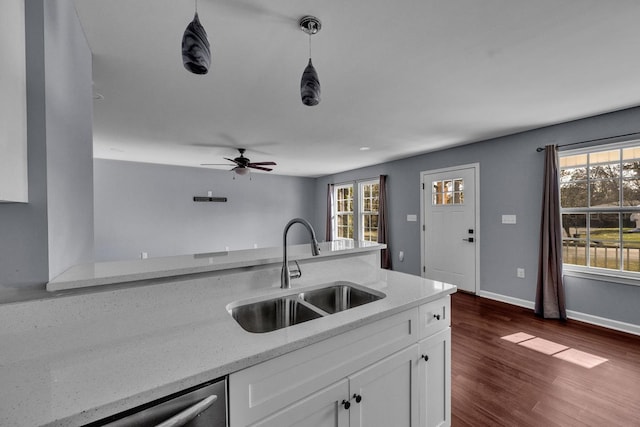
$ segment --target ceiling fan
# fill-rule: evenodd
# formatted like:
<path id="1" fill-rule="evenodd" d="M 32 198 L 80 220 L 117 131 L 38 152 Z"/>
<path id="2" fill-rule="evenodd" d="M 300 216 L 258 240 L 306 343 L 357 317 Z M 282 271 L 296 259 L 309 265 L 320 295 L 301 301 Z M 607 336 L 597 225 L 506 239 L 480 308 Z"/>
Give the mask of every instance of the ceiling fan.
<path id="1" fill-rule="evenodd" d="M 266 171 L 272 171 L 272 169 L 264 166 L 274 166 L 277 164 L 273 161 L 261 162 L 251 162 L 250 159 L 244 156 L 246 149 L 242 148 L 238 148 L 240 155 L 234 159 L 224 158 L 234 164 L 228 166 L 234 166 L 231 170 L 240 175 L 244 175 L 249 172 L 249 168 Z M 200 164 L 203 166 L 226 166 L 229 164 Z"/>

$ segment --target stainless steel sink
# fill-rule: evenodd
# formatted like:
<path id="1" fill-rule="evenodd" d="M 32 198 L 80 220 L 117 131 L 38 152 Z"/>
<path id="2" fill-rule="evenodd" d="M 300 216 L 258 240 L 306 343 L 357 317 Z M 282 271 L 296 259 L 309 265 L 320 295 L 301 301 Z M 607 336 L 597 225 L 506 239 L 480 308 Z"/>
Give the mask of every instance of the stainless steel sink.
<path id="1" fill-rule="evenodd" d="M 386 295 L 380 292 L 347 282 L 334 282 L 332 284 L 265 300 L 254 302 L 236 302 L 228 305 L 227 309 L 240 326 L 247 331 L 254 333 L 264 333 L 291 326 L 362 305 L 384 298 Z"/>
<path id="2" fill-rule="evenodd" d="M 366 291 L 360 288 L 354 287 L 347 283 L 335 284 L 337 285 L 309 291 L 299 294 L 302 299 L 330 314 L 356 307 L 362 305 L 384 298 L 384 294 L 369 290 Z"/>
<path id="3" fill-rule="evenodd" d="M 255 333 L 262 333 L 272 331 L 304 322 L 321 317 L 322 315 L 303 304 L 295 295 L 284 297 L 237 306 L 231 309 L 231 314 L 236 321 L 247 331 Z"/>

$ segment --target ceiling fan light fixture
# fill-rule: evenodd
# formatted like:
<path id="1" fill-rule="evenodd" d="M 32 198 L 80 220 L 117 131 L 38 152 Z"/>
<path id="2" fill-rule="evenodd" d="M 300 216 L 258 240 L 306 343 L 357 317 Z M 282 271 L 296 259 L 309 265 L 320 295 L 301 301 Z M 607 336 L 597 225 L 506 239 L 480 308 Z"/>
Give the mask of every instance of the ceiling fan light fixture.
<path id="1" fill-rule="evenodd" d="M 307 65 L 303 72 L 300 85 L 301 99 L 303 104 L 309 106 L 316 106 L 320 101 L 321 88 L 317 72 L 312 64 L 311 53 L 311 35 L 315 34 L 321 30 L 321 23 L 319 19 L 313 16 L 304 16 L 299 21 L 299 23 L 301 30 L 309 35 L 309 60 Z"/>
<path id="2" fill-rule="evenodd" d="M 194 17 L 185 30 L 182 40 L 182 57 L 184 67 L 189 71 L 195 74 L 202 75 L 207 74 L 211 63 L 211 58 L 210 45 L 207 38 L 207 34 L 204 28 L 200 23 L 196 5 L 196 11 Z"/>
<path id="3" fill-rule="evenodd" d="M 248 168 L 246 167 L 240 167 L 238 166 L 233 169 L 236 174 L 239 175 L 245 175 L 249 173 L 250 172 Z"/>

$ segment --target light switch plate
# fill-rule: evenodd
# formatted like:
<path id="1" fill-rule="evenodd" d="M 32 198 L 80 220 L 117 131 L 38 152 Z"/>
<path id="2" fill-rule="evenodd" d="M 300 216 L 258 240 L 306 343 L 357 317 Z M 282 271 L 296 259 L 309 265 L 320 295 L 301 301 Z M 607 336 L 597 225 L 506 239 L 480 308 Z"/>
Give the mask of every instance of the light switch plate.
<path id="1" fill-rule="evenodd" d="M 417 220 L 417 215 L 415 214 L 408 214 L 407 217 L 407 221 L 410 222 L 416 222 Z"/>
<path id="2" fill-rule="evenodd" d="M 516 224 L 516 215 L 502 215 L 502 223 L 505 224 Z"/>

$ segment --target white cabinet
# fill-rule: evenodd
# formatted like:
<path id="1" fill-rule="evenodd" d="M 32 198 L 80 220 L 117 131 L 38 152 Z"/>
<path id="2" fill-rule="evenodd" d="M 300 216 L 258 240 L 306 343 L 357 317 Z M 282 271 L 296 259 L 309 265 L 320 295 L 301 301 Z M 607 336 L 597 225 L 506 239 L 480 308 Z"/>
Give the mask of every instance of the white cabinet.
<path id="1" fill-rule="evenodd" d="M 418 369 L 420 397 L 420 427 L 443 427 L 451 425 L 451 331 L 449 327 L 427 338 L 420 341 L 420 361 Z"/>
<path id="2" fill-rule="evenodd" d="M 229 375 L 230 427 L 279 427 L 283 426 L 312 427 L 322 426 L 357 427 L 425 427 L 450 425 L 450 359 L 449 296 L 405 311 Z"/>
<path id="3" fill-rule="evenodd" d="M 1 0 L 0 5 L 0 33 L 2 48 L 2 57 L 3 63 L 0 67 L 0 120 L 0 202 L 28 202 L 27 167 L 27 127 L 26 104 L 26 73 L 25 50 L 25 19 L 24 0 Z"/>
<path id="4" fill-rule="evenodd" d="M 350 427 L 409 427 L 418 425 L 418 417 L 419 397 L 417 383 L 417 359 L 418 345 L 413 345 L 349 377 L 351 406 L 349 410 L 350 416 Z"/>
<path id="5" fill-rule="evenodd" d="M 349 410 L 345 406 L 349 393 L 349 389 L 348 380 L 345 379 L 313 394 L 258 422 L 252 425 L 252 427 L 345 427 L 349 426 Z M 231 420 L 233 422 L 233 416 Z"/>
<path id="6" fill-rule="evenodd" d="M 413 345 L 378 362 L 324 389 L 319 391 L 250 426 L 252 427 L 406 427 L 417 426 L 419 413 L 417 366 L 418 345 Z"/>

